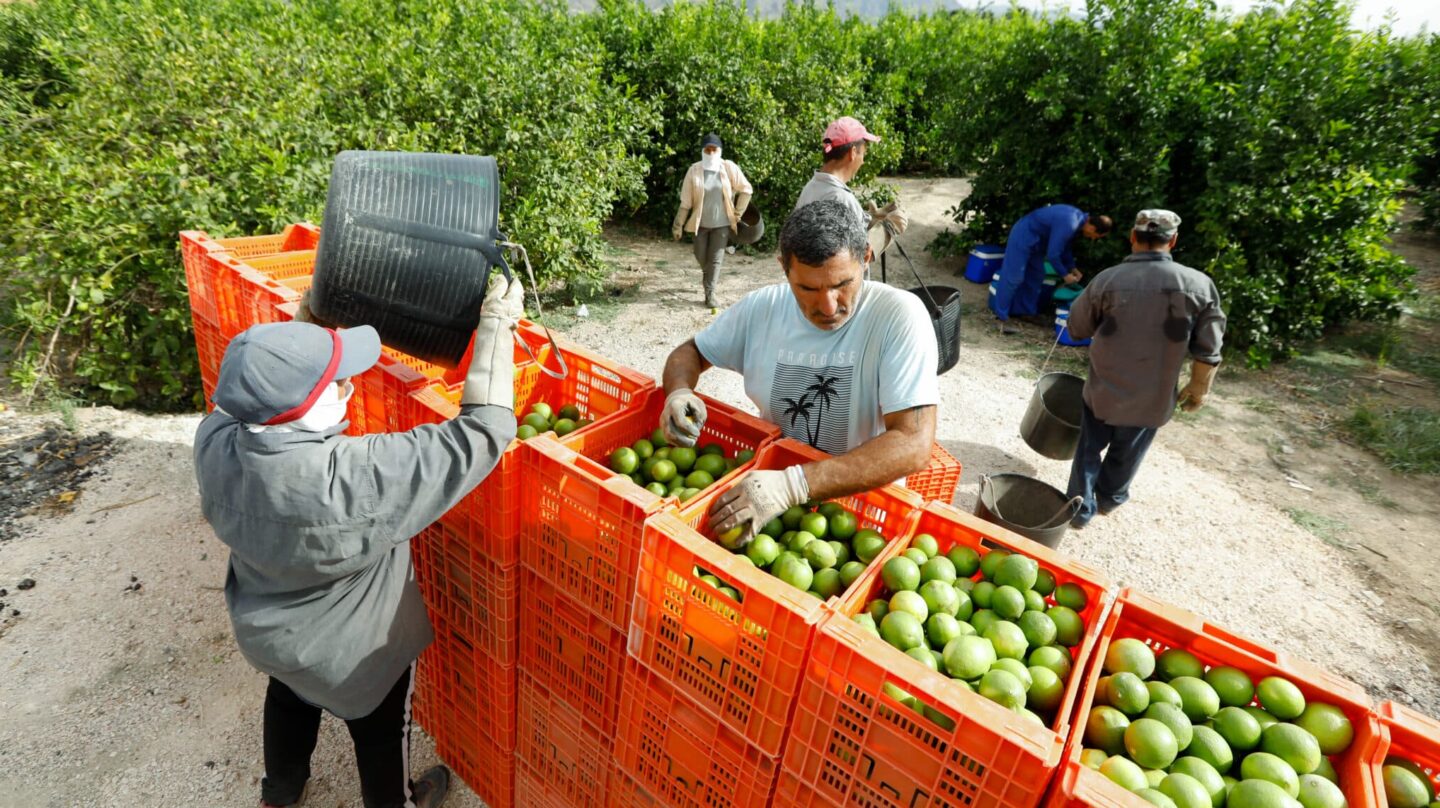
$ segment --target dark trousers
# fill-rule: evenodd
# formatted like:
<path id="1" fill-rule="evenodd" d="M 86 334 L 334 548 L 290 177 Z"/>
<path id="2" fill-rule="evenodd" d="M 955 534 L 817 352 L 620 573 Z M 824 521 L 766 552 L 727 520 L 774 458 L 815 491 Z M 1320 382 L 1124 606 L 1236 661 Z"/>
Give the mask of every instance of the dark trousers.
<path id="1" fill-rule="evenodd" d="M 410 700 L 413 663 L 399 679 L 379 706 L 367 716 L 346 721 L 354 745 L 360 778 L 364 808 L 404 808 L 410 805 L 409 754 Z M 264 708 L 264 743 L 265 775 L 261 786 L 263 802 L 276 806 L 287 806 L 298 800 L 310 775 L 310 760 L 316 745 L 322 710 L 304 701 L 282 682 L 272 677 L 269 681 Z"/>
<path id="2" fill-rule="evenodd" d="M 1075 518 L 1082 524 L 1090 520 L 1099 508 L 1107 512 L 1128 500 L 1128 489 L 1158 430 L 1152 427 L 1124 427 L 1105 424 L 1084 404 L 1080 436 L 1073 462 L 1067 493 L 1069 497 L 1081 496 L 1084 500 Z"/>
<path id="3" fill-rule="evenodd" d="M 730 235 L 729 226 L 712 228 L 700 227 L 695 235 L 693 248 L 695 257 L 702 269 L 702 277 L 703 289 L 707 295 L 713 294 L 724 258 Z"/>

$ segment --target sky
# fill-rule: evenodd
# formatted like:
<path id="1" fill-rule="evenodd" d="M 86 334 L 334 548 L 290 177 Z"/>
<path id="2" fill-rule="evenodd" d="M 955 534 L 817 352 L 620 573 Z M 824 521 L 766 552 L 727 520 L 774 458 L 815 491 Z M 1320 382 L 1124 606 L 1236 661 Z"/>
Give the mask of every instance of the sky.
<path id="1" fill-rule="evenodd" d="M 1440 32 L 1440 0 L 1352 0 L 1354 10 L 1352 21 L 1357 28 L 1373 29 L 1385 23 L 1387 16 L 1393 10 L 1395 14 L 1392 30 L 1401 36 L 1419 33 L 1422 29 L 1431 33 Z M 1084 4 L 1083 0 L 1047 2 L 1040 0 L 1017 0 L 1016 4 L 1029 9 L 1067 7 L 1083 10 Z M 957 5 L 974 8 L 988 5 L 992 8 L 1002 8 L 1009 5 L 1008 0 L 959 0 Z M 1218 0 L 1221 7 L 1227 6 L 1238 13 L 1260 4 L 1257 0 Z"/>

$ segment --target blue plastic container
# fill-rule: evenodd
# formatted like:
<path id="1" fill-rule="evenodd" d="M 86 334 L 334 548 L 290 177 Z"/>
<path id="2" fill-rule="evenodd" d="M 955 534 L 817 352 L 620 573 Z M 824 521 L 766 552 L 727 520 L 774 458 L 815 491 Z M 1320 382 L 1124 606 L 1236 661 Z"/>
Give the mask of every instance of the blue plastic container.
<path id="1" fill-rule="evenodd" d="M 1003 262 L 1004 250 L 1002 246 L 996 245 L 977 245 L 970 251 L 964 275 L 965 279 L 974 283 L 981 284 L 989 282 L 1000 268 Z"/>
<path id="2" fill-rule="evenodd" d="M 1068 331 L 1068 318 L 1070 309 L 1068 305 L 1056 307 L 1055 327 L 1059 344 L 1068 346 L 1081 347 L 1090 345 L 1091 339 L 1078 340 L 1073 338 Z"/>

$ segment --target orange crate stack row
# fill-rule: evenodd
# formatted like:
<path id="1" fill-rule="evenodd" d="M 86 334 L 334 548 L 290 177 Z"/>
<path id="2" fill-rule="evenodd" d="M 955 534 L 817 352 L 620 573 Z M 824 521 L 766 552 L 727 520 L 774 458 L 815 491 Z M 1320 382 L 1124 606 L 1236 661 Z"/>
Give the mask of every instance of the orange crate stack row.
<path id="1" fill-rule="evenodd" d="M 521 568 L 520 579 L 525 596 L 521 608 L 520 667 L 540 686 L 574 710 L 609 740 L 614 736 L 627 635 L 529 570 Z"/>
<path id="2" fill-rule="evenodd" d="M 542 437 L 527 441 L 521 456 L 524 469 L 522 564 L 620 630 L 626 629 L 635 588 L 635 574 L 644 521 L 651 515 L 678 502 L 674 497 L 660 497 L 610 469 L 607 460 L 613 450 L 650 436 L 658 426 L 665 396 L 658 387 L 617 417 L 553 441 Z M 743 449 L 758 450 L 779 433 L 778 428 L 715 400 L 705 398 L 708 414 L 699 443 L 719 442 L 730 456 Z M 706 490 L 715 491 L 750 467 L 743 464 Z"/>
<path id="3" fill-rule="evenodd" d="M 431 613 L 435 639 L 418 660 L 412 706 L 416 721 L 434 740 L 438 754 L 491 808 L 508 808 L 517 804 L 514 798 L 514 758 L 516 723 L 515 666 L 503 666 L 475 646 L 471 640 L 442 617 Z"/>
<path id="4" fill-rule="evenodd" d="M 1140 639 L 1157 654 L 1172 648 L 1184 649 L 1198 658 L 1207 670 L 1216 666 L 1231 666 L 1244 672 L 1256 683 L 1268 676 L 1286 677 L 1300 689 L 1307 703 L 1324 702 L 1340 708 L 1351 722 L 1356 736 L 1346 751 L 1330 758 L 1349 806 L 1384 806 L 1383 788 L 1377 797 L 1374 774 L 1381 759 L 1382 730 L 1372 711 L 1370 698 L 1358 685 L 1204 621 L 1201 617 L 1128 588 L 1121 592 L 1108 618 L 1077 703 L 1061 769 L 1057 772 L 1045 808 L 1145 808 L 1149 803 L 1081 763 L 1086 719 L 1094 705 L 1097 682 L 1104 673 L 1102 663 L 1112 642 L 1128 638 Z"/>
<path id="5" fill-rule="evenodd" d="M 709 507 L 725 489 L 719 486 L 677 512 L 657 517 L 646 526 L 630 630 L 629 653 L 770 756 L 779 756 L 807 654 L 817 623 L 855 596 L 863 576 L 845 593 L 822 602 L 763 571 L 710 539 Z M 912 491 L 888 486 L 835 500 L 858 516 L 858 527 L 878 530 L 890 542 L 870 566 L 877 569 L 910 538 L 922 502 Z M 825 453 L 784 438 L 764 448 L 754 462 L 757 469 L 771 470 L 822 459 Z M 699 568 L 717 577 L 742 595 L 737 603 L 700 579 Z"/>
<path id="6" fill-rule="evenodd" d="M 574 708 L 538 683 L 523 669 L 519 675 L 519 727 L 517 739 L 517 804 L 524 806 L 574 806 L 588 808 L 608 805 L 608 785 L 613 758 L 613 737 L 598 730 Z"/>
<path id="7" fill-rule="evenodd" d="M 779 782 L 777 803 L 809 806 L 856 804 L 890 808 L 933 802 L 942 805 L 1017 806 L 1038 804 L 1060 759 L 1073 704 L 1077 700 L 1086 664 L 1095 651 L 1114 592 L 1104 575 L 1032 541 L 939 502 L 926 504 L 911 534 L 935 536 L 941 555 L 958 545 L 983 553 L 997 548 L 1030 556 L 1055 576 L 1057 584 L 1074 583 L 1084 591 L 1087 603 L 1079 613 L 1086 626 L 1081 642 L 1074 650 L 1074 667 L 1052 725 L 1046 728 L 993 702 L 902 653 L 851 620 L 885 589 L 878 567 L 867 570 L 855 584 L 857 591 L 817 632 L 805 670 Z M 902 690 L 925 705 L 925 715 L 900 702 L 886 687 Z M 910 546 L 908 538 L 890 557 Z"/>

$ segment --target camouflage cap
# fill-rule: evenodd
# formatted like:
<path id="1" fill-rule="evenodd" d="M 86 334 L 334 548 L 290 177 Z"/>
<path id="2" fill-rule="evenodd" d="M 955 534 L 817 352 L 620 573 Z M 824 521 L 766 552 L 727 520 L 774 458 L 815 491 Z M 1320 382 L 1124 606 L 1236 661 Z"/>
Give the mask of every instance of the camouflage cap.
<path id="1" fill-rule="evenodd" d="M 1177 214 L 1171 211 L 1162 209 L 1147 209 L 1137 213 L 1134 230 L 1164 237 L 1174 236 L 1182 219 Z"/>

